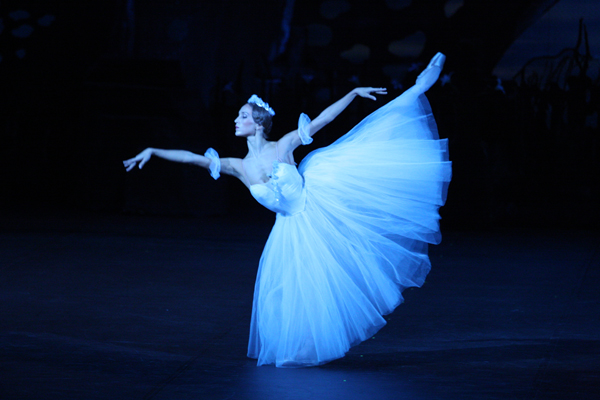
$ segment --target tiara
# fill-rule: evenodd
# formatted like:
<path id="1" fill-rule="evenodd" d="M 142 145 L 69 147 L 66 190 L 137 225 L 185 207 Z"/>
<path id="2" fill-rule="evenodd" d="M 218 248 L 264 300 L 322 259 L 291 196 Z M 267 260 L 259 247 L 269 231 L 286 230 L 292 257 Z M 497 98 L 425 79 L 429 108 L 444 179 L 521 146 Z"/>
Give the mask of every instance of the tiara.
<path id="1" fill-rule="evenodd" d="M 275 114 L 274 110 L 270 107 L 268 103 L 265 102 L 259 97 L 255 94 L 253 94 L 248 101 L 248 103 L 253 103 L 260 107 L 264 109 L 272 116 L 276 115 Z"/>

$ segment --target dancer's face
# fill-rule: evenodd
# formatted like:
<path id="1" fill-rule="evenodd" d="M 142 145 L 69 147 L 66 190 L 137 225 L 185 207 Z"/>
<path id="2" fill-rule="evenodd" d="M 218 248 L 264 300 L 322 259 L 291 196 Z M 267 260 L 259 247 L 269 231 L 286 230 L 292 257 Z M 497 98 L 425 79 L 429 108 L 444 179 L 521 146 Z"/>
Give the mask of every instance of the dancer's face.
<path id="1" fill-rule="evenodd" d="M 246 137 L 255 135 L 257 129 L 257 125 L 254 120 L 252 116 L 252 108 L 249 104 L 245 104 L 240 110 L 237 117 L 234 122 L 236 127 L 235 134 L 240 137 Z"/>

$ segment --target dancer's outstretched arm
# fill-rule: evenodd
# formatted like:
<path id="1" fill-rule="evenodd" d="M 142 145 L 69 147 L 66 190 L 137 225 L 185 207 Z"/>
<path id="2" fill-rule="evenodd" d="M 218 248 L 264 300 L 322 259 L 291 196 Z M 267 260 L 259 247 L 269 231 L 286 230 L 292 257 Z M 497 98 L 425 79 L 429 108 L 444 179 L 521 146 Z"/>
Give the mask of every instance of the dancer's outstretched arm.
<path id="1" fill-rule="evenodd" d="M 361 88 L 356 88 L 335 103 L 328 107 L 316 118 L 310 123 L 310 134 L 311 136 L 336 118 L 352 101 L 356 96 L 376 100 L 376 98 L 372 93 L 383 95 L 387 94 L 387 90 L 384 88 L 360 87 Z"/>
<path id="2" fill-rule="evenodd" d="M 154 156 L 165 159 L 170 161 L 196 165 L 208 169 L 210 168 L 211 160 L 210 158 L 184 150 L 168 150 L 151 148 L 147 148 L 140 153 L 136 157 L 123 161 L 126 171 L 131 171 L 138 163 L 140 169 Z M 238 177 L 241 176 L 241 163 L 239 159 L 233 158 L 220 158 L 221 172 L 230 175 Z"/>
<path id="3" fill-rule="evenodd" d="M 140 169 L 149 161 L 152 156 L 154 156 L 175 162 L 193 164 L 206 168 L 208 168 L 211 160 L 206 157 L 184 150 L 167 150 L 151 148 L 147 148 L 133 158 L 123 161 L 126 171 L 131 171 L 137 164 Z"/>
<path id="4" fill-rule="evenodd" d="M 363 97 L 369 99 L 376 100 L 376 97 L 372 94 L 378 94 L 383 95 L 387 94 L 387 90 L 384 88 L 360 87 L 354 89 L 335 103 L 325 109 L 320 115 L 310 122 L 308 135 L 312 136 L 317 132 L 336 118 L 352 101 L 357 96 Z M 297 130 L 287 134 L 279 141 L 280 147 L 285 149 L 290 152 L 302 144 L 300 139 Z"/>

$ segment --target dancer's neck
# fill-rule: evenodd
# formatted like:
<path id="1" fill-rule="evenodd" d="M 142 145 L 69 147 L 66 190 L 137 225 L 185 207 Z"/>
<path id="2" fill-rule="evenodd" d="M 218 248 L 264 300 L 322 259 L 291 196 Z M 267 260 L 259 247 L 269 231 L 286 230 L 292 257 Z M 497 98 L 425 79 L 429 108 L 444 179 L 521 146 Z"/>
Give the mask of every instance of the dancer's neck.
<path id="1" fill-rule="evenodd" d="M 270 142 L 266 140 L 262 134 L 255 134 L 257 135 L 247 137 L 247 142 L 250 155 L 254 157 L 259 158 L 264 150 L 270 143 Z"/>

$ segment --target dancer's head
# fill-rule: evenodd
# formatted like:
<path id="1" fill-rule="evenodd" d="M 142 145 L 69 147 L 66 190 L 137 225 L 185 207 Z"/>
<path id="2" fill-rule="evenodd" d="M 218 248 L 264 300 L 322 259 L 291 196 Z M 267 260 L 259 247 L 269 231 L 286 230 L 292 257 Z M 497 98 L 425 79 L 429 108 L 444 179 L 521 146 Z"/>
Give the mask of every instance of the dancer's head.
<path id="1" fill-rule="evenodd" d="M 238 117 L 235 121 L 236 125 L 236 135 L 245 137 L 254 135 L 261 132 L 265 138 L 270 131 L 272 126 L 272 117 L 276 114 L 269 105 L 256 95 L 252 95 L 246 104 L 240 110 Z"/>
<path id="2" fill-rule="evenodd" d="M 254 120 L 257 124 L 263 128 L 263 132 L 265 136 L 269 134 L 271 130 L 272 124 L 272 115 L 264 108 L 254 103 L 247 103 L 252 109 L 252 116 Z"/>

